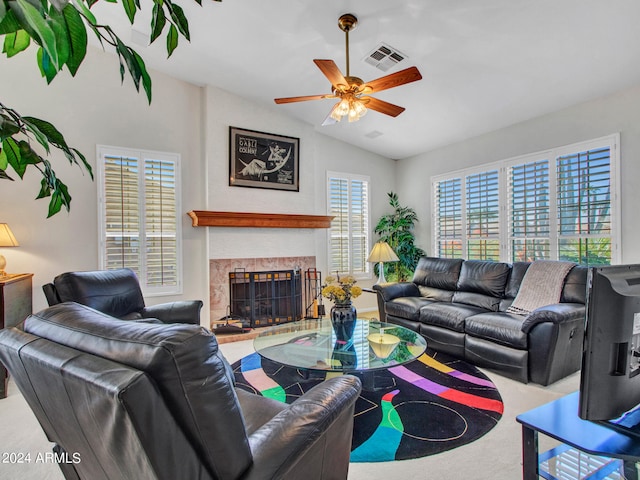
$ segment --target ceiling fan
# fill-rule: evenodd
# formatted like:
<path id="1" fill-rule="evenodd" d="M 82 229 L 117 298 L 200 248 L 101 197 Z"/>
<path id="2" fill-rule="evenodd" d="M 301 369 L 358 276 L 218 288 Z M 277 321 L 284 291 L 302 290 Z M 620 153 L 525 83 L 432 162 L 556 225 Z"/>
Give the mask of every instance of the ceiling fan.
<path id="1" fill-rule="evenodd" d="M 345 14 L 339 17 L 338 24 L 339 28 L 345 32 L 346 42 L 346 75 L 343 75 L 333 60 L 326 60 L 314 59 L 313 61 L 332 84 L 332 93 L 327 94 L 279 98 L 274 99 L 276 104 L 282 104 L 330 98 L 341 99 L 333 107 L 329 114 L 321 125 L 325 126 L 341 120 L 342 116 L 347 116 L 350 122 L 358 120 L 369 109 L 394 117 L 402 113 L 406 109 L 368 95 L 375 93 L 419 80 L 423 77 L 416 67 L 411 67 L 395 73 L 365 83 L 362 79 L 350 75 L 349 62 L 349 32 L 357 26 L 357 18 L 352 14 Z"/>

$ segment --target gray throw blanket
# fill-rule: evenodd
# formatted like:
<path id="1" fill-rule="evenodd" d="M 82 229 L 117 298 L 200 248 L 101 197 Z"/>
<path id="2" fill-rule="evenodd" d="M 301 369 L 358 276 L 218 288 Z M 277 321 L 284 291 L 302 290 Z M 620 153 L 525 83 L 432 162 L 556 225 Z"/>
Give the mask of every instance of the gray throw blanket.
<path id="1" fill-rule="evenodd" d="M 521 315 L 528 315 L 534 310 L 540 307 L 553 304 L 558 303 L 560 300 L 565 278 L 569 272 L 575 265 L 575 263 L 558 261 L 534 261 L 529 267 L 526 272 L 521 283 L 518 293 L 513 303 L 506 311 L 508 313 L 513 313 Z"/>

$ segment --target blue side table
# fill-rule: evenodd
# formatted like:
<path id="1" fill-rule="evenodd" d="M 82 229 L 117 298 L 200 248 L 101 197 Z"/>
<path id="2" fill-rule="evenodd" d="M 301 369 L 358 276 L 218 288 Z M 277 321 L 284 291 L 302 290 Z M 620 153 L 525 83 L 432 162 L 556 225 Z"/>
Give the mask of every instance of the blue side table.
<path id="1" fill-rule="evenodd" d="M 516 419 L 522 426 L 523 458 L 523 480 L 538 480 L 541 473 L 539 469 L 538 442 L 538 433 L 544 434 L 576 449 L 591 455 L 621 459 L 626 463 L 634 464 L 640 460 L 640 440 L 636 437 L 619 432 L 597 423 L 581 419 L 578 415 L 578 405 L 579 395 L 578 391 L 517 416 Z"/>

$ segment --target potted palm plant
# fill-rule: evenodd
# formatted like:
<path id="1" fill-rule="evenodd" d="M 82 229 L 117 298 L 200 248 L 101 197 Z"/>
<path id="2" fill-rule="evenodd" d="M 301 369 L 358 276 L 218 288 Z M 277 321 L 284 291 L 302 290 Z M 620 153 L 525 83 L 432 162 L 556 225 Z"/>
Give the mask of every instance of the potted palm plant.
<path id="1" fill-rule="evenodd" d="M 419 260 L 419 259 L 427 253 L 416 245 L 414 232 L 415 224 L 419 221 L 415 209 L 400 205 L 397 193 L 389 192 L 389 203 L 394 211 L 381 217 L 373 231 L 380 236 L 380 240 L 388 243 L 399 258 L 399 262 L 385 263 L 383 267 L 387 281 L 405 281 L 411 278 Z M 374 268 L 377 275 L 379 265 L 378 263 Z"/>

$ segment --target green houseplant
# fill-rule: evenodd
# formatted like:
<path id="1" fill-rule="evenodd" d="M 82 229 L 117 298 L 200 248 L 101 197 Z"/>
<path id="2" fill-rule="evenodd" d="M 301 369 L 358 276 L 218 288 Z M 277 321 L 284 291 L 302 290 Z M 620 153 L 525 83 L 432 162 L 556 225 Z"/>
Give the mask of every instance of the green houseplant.
<path id="1" fill-rule="evenodd" d="M 108 25 L 101 24 L 90 10 L 97 0 L 0 0 L 0 38 L 3 42 L 1 51 L 9 58 L 27 50 L 30 45 L 36 44 L 36 59 L 42 75 L 49 84 L 64 67 L 74 77 L 87 52 L 87 31 L 91 31 L 96 35 L 102 46 L 108 45 L 115 49 L 119 63 L 122 82 L 128 70 L 138 92 L 142 87 L 151 103 L 151 80 L 142 57 L 122 41 Z M 48 217 L 57 214 L 63 206 L 69 211 L 71 198 L 66 185 L 58 178 L 48 158 L 54 148 L 61 152 L 69 162 L 83 168 L 93 177 L 91 167 L 81 152 L 69 146 L 60 131 L 52 124 L 44 120 L 22 114 L 0 102 L 0 180 L 14 180 L 14 174 L 22 179 L 28 168 L 37 169 L 42 178 L 38 198 L 50 197 Z M 154 41 L 165 32 L 167 53 L 169 57 L 178 45 L 179 36 L 190 39 L 188 22 L 181 7 L 170 0 L 153 0 L 150 41 Z M 110 3 L 121 3 L 131 24 L 141 7 L 140 0 L 104 0 Z M 203 0 L 195 0 L 199 5 Z"/>
<path id="2" fill-rule="evenodd" d="M 405 281 L 411 278 L 420 258 L 426 255 L 425 251 L 415 245 L 414 227 L 418 219 L 415 209 L 400 205 L 397 193 L 389 192 L 389 203 L 393 209 L 393 213 L 382 215 L 373 231 L 380 236 L 380 240 L 388 243 L 399 258 L 398 262 L 384 263 L 386 281 Z M 378 264 L 375 267 L 377 275 Z"/>

